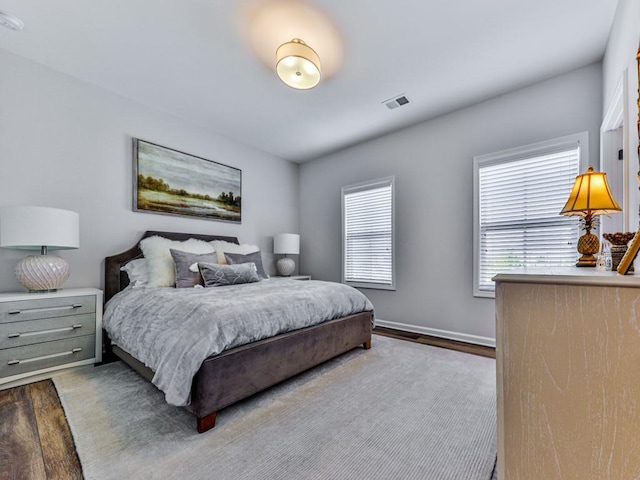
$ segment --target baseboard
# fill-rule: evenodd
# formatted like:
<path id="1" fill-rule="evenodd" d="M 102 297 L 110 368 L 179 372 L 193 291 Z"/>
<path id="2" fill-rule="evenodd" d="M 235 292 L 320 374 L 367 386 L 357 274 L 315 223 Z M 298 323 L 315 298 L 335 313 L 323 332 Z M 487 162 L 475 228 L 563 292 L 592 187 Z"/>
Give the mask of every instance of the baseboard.
<path id="1" fill-rule="evenodd" d="M 377 318 L 375 320 L 376 326 L 416 333 L 473 344 L 487 346 L 495 348 L 496 343 L 494 338 L 472 335 L 456 332 L 407 324 L 396 322 L 388 321 Z"/>
<path id="2" fill-rule="evenodd" d="M 36 374 L 27 374 L 17 375 L 13 377 L 13 380 L 0 384 L 0 390 L 3 390 L 20 386 L 52 378 L 53 377 L 58 374 L 62 374 L 73 371 L 77 371 L 81 369 L 85 369 L 94 368 L 94 364 L 92 359 L 85 360 L 76 362 L 69 364 L 58 366 L 44 372 Z"/>

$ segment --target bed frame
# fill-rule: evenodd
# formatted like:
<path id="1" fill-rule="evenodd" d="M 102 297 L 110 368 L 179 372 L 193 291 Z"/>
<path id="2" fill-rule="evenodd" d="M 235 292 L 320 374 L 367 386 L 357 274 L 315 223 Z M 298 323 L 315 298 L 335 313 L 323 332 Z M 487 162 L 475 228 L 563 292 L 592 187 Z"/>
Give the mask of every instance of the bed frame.
<path id="1" fill-rule="evenodd" d="M 193 379 L 191 394 L 191 403 L 187 408 L 197 417 L 197 432 L 202 433 L 214 427 L 217 413 L 221 409 L 361 345 L 366 349 L 371 349 L 372 311 L 359 313 L 280 335 L 228 350 L 206 359 Z M 105 302 L 128 285 L 128 275 L 119 269 L 130 261 L 143 256 L 137 242 L 135 246 L 126 251 L 105 259 Z M 153 377 L 154 372 L 128 353 L 110 342 L 108 334 L 104 331 L 105 347 L 105 359 L 117 356 L 148 380 Z M 238 244 L 237 238 L 211 235 L 148 231 L 140 239 L 155 235 L 181 241 L 192 238 L 208 241 L 221 240 Z"/>

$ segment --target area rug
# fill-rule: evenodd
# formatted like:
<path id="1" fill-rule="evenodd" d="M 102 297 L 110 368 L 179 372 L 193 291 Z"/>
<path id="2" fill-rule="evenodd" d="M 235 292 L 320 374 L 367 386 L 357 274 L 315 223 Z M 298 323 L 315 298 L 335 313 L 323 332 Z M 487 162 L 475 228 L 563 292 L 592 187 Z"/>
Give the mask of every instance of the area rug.
<path id="1" fill-rule="evenodd" d="M 71 429 L 86 479 L 260 479 L 325 480 L 330 479 L 474 480 L 491 478 L 496 452 L 495 360 L 375 335 L 372 350 L 356 349 L 273 388 L 219 412 L 216 428 L 203 434 L 195 433 L 195 418 L 183 409 L 167 405 L 161 392 L 121 362 L 56 376 L 54 380 Z"/>

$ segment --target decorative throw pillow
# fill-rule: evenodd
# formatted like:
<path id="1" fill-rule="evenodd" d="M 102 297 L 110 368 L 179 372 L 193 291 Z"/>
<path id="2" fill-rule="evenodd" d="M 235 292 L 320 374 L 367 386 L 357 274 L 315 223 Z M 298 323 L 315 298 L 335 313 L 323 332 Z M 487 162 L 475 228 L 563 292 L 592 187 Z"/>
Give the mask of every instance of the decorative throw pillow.
<path id="1" fill-rule="evenodd" d="M 213 253 L 214 249 L 210 243 L 195 239 L 189 239 L 183 242 L 179 241 L 175 241 L 159 236 L 151 236 L 140 241 L 140 247 L 145 257 L 148 261 L 149 271 L 149 281 L 148 286 L 155 287 L 167 287 L 175 285 L 175 269 L 173 259 L 170 252 L 171 248 L 185 252 L 202 254 L 205 253 Z"/>
<path id="2" fill-rule="evenodd" d="M 205 263 L 197 263 L 203 279 L 205 287 L 215 287 L 257 282 L 260 280 L 258 276 L 255 264 L 251 263 L 247 263 L 235 265 L 224 265 Z"/>
<path id="3" fill-rule="evenodd" d="M 216 240 L 210 242 L 214 249 L 218 255 L 218 264 L 227 264 L 225 253 L 235 253 L 246 254 L 258 251 L 260 250 L 258 246 L 247 244 L 238 245 L 238 244 L 228 242 L 224 241 Z"/>
<path id="4" fill-rule="evenodd" d="M 127 273 L 129 280 L 129 285 L 133 287 L 142 287 L 147 285 L 149 280 L 149 272 L 147 259 L 134 259 L 119 269 Z"/>
<path id="5" fill-rule="evenodd" d="M 229 253 L 225 252 L 224 254 L 227 264 L 231 265 L 238 264 L 250 263 L 254 263 L 257 269 L 257 273 L 260 279 L 268 279 L 269 277 L 265 271 L 263 265 L 261 253 L 260 251 L 247 254 L 235 253 Z"/>
<path id="6" fill-rule="evenodd" d="M 203 280 L 199 270 L 191 271 L 189 267 L 195 263 L 201 262 L 213 264 L 217 264 L 217 256 L 215 252 L 202 254 L 196 254 L 174 249 L 170 249 L 170 253 L 173 259 L 175 266 L 175 276 L 176 280 L 175 284 L 176 288 L 191 288 L 197 285 L 203 285 Z"/>

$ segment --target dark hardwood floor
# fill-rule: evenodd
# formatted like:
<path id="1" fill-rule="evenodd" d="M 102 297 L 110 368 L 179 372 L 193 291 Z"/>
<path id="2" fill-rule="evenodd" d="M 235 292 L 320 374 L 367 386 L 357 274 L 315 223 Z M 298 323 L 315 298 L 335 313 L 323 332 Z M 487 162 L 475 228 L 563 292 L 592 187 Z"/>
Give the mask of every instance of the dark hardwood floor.
<path id="1" fill-rule="evenodd" d="M 0 391 L 0 480 L 71 480 L 83 478 L 81 467 L 66 418 L 54 386 L 51 379 L 22 386 Z"/>
<path id="2" fill-rule="evenodd" d="M 495 358 L 495 348 L 491 347 L 473 344 L 415 333 L 380 327 L 374 327 L 374 333 L 394 338 L 401 339 L 443 348 L 460 351 L 466 353 L 478 355 L 486 357 Z"/>
<path id="3" fill-rule="evenodd" d="M 83 478 L 81 467 L 66 418 L 52 380 L 43 381 L 0 391 L 0 480 L 71 480 Z M 486 347 L 380 327 L 375 327 L 374 333 L 404 340 L 495 358 L 495 348 Z"/>

